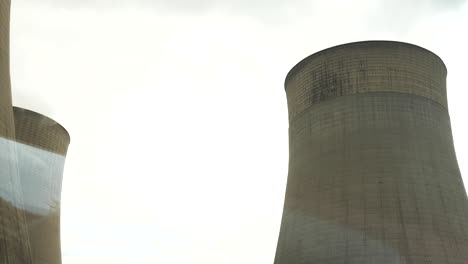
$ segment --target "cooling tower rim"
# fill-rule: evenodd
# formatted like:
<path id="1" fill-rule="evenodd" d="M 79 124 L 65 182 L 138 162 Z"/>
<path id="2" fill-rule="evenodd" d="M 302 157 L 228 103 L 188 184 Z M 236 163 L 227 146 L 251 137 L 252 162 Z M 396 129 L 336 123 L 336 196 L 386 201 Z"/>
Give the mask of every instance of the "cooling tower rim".
<path id="1" fill-rule="evenodd" d="M 321 50 L 310 55 L 306 57 L 293 66 L 286 76 L 284 85 L 285 89 L 288 82 L 297 71 L 306 63 L 313 59 L 330 51 L 340 48 L 351 46 L 358 46 L 364 44 L 369 44 L 373 43 L 378 44 L 395 44 L 407 46 L 413 48 L 419 49 L 427 52 L 439 60 L 441 64 L 444 68 L 445 72 L 447 72 L 447 68 L 443 60 L 435 53 L 427 49 L 417 45 L 410 43 L 397 41 L 385 40 L 368 40 L 366 41 L 361 41 L 346 43 L 334 46 Z"/>
<path id="2" fill-rule="evenodd" d="M 18 110 L 26 112 L 31 115 L 39 117 L 47 120 L 48 121 L 57 125 L 62 129 L 67 138 L 68 144 L 70 143 L 71 139 L 69 132 L 59 123 L 53 119 L 49 117 L 39 113 L 25 108 L 14 106 L 13 105 L 13 110 Z"/>

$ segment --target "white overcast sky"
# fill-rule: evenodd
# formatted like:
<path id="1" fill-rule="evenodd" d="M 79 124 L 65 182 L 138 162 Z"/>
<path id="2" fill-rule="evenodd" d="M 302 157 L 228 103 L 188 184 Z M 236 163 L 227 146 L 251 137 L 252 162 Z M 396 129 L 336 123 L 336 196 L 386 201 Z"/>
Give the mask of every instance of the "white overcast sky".
<path id="1" fill-rule="evenodd" d="M 410 42 L 432 50 L 444 60 L 448 68 L 448 97 L 456 150 L 461 171 L 468 183 L 468 141 L 466 65 L 468 58 L 468 2 L 463 0 L 360 0 L 354 1 L 250 0 L 12 0 L 11 39 L 11 70 L 14 104 L 52 117 L 68 129 L 72 139 L 65 167 L 62 195 L 62 247 L 64 264 L 196 263 L 269 264 L 273 262 L 281 217 L 288 165 L 287 109 L 283 83 L 288 70 L 301 59 L 324 48 L 348 42 L 374 39 Z"/>

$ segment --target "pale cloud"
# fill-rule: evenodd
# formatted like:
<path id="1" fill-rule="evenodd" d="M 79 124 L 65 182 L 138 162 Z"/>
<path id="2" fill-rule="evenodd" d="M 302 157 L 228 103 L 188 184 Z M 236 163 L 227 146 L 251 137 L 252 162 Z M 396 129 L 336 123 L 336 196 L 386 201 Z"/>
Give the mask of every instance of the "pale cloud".
<path id="1" fill-rule="evenodd" d="M 148 10 L 158 15 L 187 16 L 201 16 L 215 12 L 228 16 L 235 16 L 246 19 L 252 19 L 271 26 L 279 26 L 296 22 L 296 21 L 320 18 L 320 22 L 309 30 L 320 31 L 319 27 L 324 27 L 326 23 L 336 23 L 337 19 L 345 24 L 349 23 L 353 24 L 352 20 L 362 20 L 370 30 L 376 31 L 383 30 L 387 32 L 406 32 L 419 20 L 425 17 L 458 9 L 464 4 L 467 0 L 415 0 L 411 1 L 403 0 L 390 1 L 386 0 L 366 0 L 346 1 L 336 0 L 322 1 L 292 0 L 288 1 L 276 0 L 271 1 L 265 0 L 241 0 L 237 1 L 231 0 L 155 0 L 44 0 L 40 1 L 32 0 L 18 0 L 13 4 L 30 4 L 55 8 L 72 10 L 87 9 L 105 14 L 115 9 L 123 9 L 129 12 L 137 10 Z"/>
<path id="2" fill-rule="evenodd" d="M 94 7 L 101 6 L 111 8 L 111 7 L 134 6 L 148 7 L 152 6 L 156 7 L 167 6 L 181 10 L 190 10 L 197 11 L 209 8 L 215 8 L 224 6 L 234 8 L 245 9 L 261 7 L 266 10 L 273 8 L 295 5 L 303 5 L 309 2 L 313 3 L 318 1 L 295 0 L 286 2 L 281 0 L 239 0 L 237 1 L 231 0 L 157 0 L 43 0 L 39 3 L 49 5 L 64 7 L 78 7 L 82 6 L 89 7 Z M 436 6 L 450 8 L 455 8 L 460 6 L 467 0 L 417 0 L 409 1 L 400 0 L 396 1 L 387 1 L 391 5 L 404 7 L 409 4 L 417 6 L 426 5 Z M 31 0 L 21 0 L 25 2 L 38 2 Z M 380 2 L 386 2 L 381 0 Z"/>

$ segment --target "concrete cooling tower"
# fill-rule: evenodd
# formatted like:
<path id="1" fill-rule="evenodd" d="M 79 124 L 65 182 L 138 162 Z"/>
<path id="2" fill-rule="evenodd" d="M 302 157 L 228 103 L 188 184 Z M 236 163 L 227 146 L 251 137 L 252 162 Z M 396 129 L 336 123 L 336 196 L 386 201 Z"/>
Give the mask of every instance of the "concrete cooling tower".
<path id="1" fill-rule="evenodd" d="M 279 264 L 429 264 L 457 264 L 468 263 L 468 209 L 467 198 L 454 151 L 446 93 L 446 67 L 438 56 L 425 49 L 411 44 L 387 41 L 367 41 L 341 45 L 318 52 L 299 62 L 287 75 L 285 83 L 289 116 L 289 138 L 290 152 L 289 171 L 281 226 L 274 263 Z"/>
<path id="2" fill-rule="evenodd" d="M 14 116 L 17 145 L 16 149 L 19 174 L 23 193 L 23 202 L 28 230 L 33 262 L 35 264 L 61 264 L 60 227 L 60 203 L 62 179 L 65 158 L 70 140 L 69 134 L 60 124 L 49 118 L 35 112 L 20 108 L 14 107 Z"/>
<path id="3" fill-rule="evenodd" d="M 70 140 L 67 131 L 56 122 L 40 114 L 24 109 L 12 107 L 9 67 L 9 22 L 10 0 L 0 0 L 0 7 L 0 264 L 61 264 L 60 239 L 60 201 L 61 185 L 66 152 Z"/>
<path id="4" fill-rule="evenodd" d="M 0 263 L 31 263 L 29 237 L 23 207 L 21 184 L 19 178 L 17 167 L 15 136 L 11 95 L 9 65 L 9 32 L 10 4 L 10 0 L 1 0 L 0 3 Z"/>
<path id="5" fill-rule="evenodd" d="M 10 9 L 10 0 L 1 0 L 0 3 L 0 137 L 5 138 L 14 138 L 14 130 L 12 106 L 10 83 L 9 56 L 9 31 Z"/>

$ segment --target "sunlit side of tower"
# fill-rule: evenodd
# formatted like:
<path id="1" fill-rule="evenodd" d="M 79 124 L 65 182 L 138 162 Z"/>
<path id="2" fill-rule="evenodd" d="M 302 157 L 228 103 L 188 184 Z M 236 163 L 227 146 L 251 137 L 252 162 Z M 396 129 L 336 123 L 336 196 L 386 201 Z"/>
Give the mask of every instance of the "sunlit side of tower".
<path id="1" fill-rule="evenodd" d="M 283 214 L 275 259 L 276 264 L 302 263 L 353 264 L 373 263 L 388 264 L 466 263 L 468 259 L 468 207 L 466 194 L 455 156 L 446 96 L 446 67 L 438 56 L 420 47 L 405 43 L 385 41 L 368 41 L 341 45 L 315 53 L 297 64 L 288 74 L 285 84 L 288 102 L 290 158 L 288 179 Z"/>
<path id="2" fill-rule="evenodd" d="M 61 185 L 66 152 L 70 139 L 66 130 L 54 121 L 49 118 L 34 112 L 24 109 L 12 107 L 9 67 L 9 22 L 10 0 L 0 0 L 0 7 L 0 263 L 11 264 L 61 264 L 60 239 L 60 201 Z"/>

